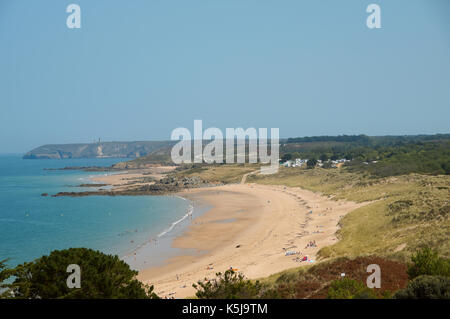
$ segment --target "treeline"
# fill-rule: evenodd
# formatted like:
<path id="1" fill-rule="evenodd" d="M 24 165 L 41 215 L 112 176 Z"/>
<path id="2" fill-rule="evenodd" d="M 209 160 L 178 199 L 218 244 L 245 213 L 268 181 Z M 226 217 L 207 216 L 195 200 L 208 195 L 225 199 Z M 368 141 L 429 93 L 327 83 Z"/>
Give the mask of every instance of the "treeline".
<path id="1" fill-rule="evenodd" d="M 321 142 L 355 142 L 360 144 L 365 145 L 370 143 L 370 137 L 366 135 L 341 135 L 337 136 L 317 136 L 307 137 L 289 138 L 287 139 L 287 143 L 300 143 Z"/>
<path id="2" fill-rule="evenodd" d="M 383 177 L 408 174 L 413 173 L 437 175 L 450 174 L 450 141 L 444 142 L 431 142 L 411 144 L 407 144 L 403 146 L 395 146 L 381 147 L 365 150 L 356 150 L 350 154 L 354 160 L 347 164 L 350 170 L 368 172 L 373 175 Z"/>
<path id="3" fill-rule="evenodd" d="M 450 134 L 419 135 L 411 135 L 389 136 L 369 136 L 362 134 L 358 135 L 349 135 L 327 136 L 318 136 L 306 137 L 288 138 L 286 143 L 300 143 L 323 142 L 336 142 L 353 143 L 361 145 L 374 146 L 401 145 L 407 143 L 413 143 L 431 141 L 435 141 L 450 140 Z"/>
<path id="4" fill-rule="evenodd" d="M 348 143 L 325 145 L 328 141 L 311 148 L 300 147 L 295 149 L 287 147 L 283 148 L 281 157 L 282 161 L 297 158 L 303 158 L 326 161 L 330 160 L 345 159 L 351 161 L 346 163 L 350 170 L 364 172 L 368 172 L 373 175 L 383 177 L 414 173 L 438 175 L 439 174 L 450 174 L 450 134 L 442 135 L 393 137 L 377 137 L 367 145 L 361 145 L 357 144 L 353 141 Z M 324 167 L 331 167 L 329 164 Z"/>

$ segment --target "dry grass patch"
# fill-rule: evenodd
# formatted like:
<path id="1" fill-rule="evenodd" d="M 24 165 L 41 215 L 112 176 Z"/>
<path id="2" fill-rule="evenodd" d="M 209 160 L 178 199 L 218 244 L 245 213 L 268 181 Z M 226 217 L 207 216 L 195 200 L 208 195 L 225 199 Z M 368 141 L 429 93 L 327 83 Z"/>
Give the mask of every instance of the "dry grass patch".
<path id="1" fill-rule="evenodd" d="M 198 176 L 200 178 L 211 182 L 226 183 L 224 184 L 233 183 L 238 183 L 241 181 L 244 174 L 252 172 L 260 168 L 260 164 L 226 164 L 224 165 L 202 165 L 198 167 L 188 169 L 177 172 L 177 176 L 186 177 Z"/>

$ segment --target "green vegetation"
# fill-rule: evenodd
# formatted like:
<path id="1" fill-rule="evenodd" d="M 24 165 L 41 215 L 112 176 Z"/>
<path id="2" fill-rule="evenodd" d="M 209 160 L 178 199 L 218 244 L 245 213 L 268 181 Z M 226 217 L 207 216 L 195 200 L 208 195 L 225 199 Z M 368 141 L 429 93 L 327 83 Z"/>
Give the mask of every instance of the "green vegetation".
<path id="1" fill-rule="evenodd" d="M 373 289 L 368 288 L 363 282 L 355 280 L 348 278 L 342 278 L 344 279 L 339 279 L 332 282 L 329 289 L 327 293 L 327 298 L 330 299 L 375 299 L 376 295 L 373 291 Z"/>
<path id="2" fill-rule="evenodd" d="M 407 273 L 411 280 L 406 288 L 398 291 L 393 297 L 397 299 L 450 299 L 450 259 L 439 256 L 437 252 L 428 247 L 424 247 L 416 252 L 411 258 L 412 263 L 408 266 Z"/>
<path id="3" fill-rule="evenodd" d="M 281 158 L 281 162 L 285 162 L 290 160 L 294 157 L 293 156 L 291 153 L 286 153 L 284 154 L 283 154 Z"/>
<path id="4" fill-rule="evenodd" d="M 329 160 L 344 159 L 351 160 L 347 165 L 350 171 L 356 172 L 367 173 L 375 177 L 382 177 L 395 176 L 414 173 L 437 175 L 442 174 L 450 174 L 450 135 L 434 135 L 436 136 L 400 137 L 379 137 L 381 138 L 363 136 L 323 137 L 292 139 L 288 139 L 288 143 L 283 145 L 280 150 L 282 160 L 297 158 L 319 158 L 323 163 Z M 331 168 L 331 164 L 324 167 Z"/>
<path id="5" fill-rule="evenodd" d="M 316 158 L 313 157 L 309 159 L 307 163 L 307 167 L 310 168 L 314 168 L 317 164 L 318 162 Z"/>
<path id="6" fill-rule="evenodd" d="M 450 299 L 450 278 L 442 276 L 433 276 L 424 275 L 417 277 L 408 283 L 408 286 L 404 289 L 397 292 L 394 296 L 395 299 Z"/>
<path id="7" fill-rule="evenodd" d="M 439 256 L 437 251 L 434 251 L 428 247 L 426 247 L 416 252 L 411 258 L 412 262 L 407 271 L 410 279 L 414 279 L 415 278 L 423 275 L 438 276 L 443 276 L 450 277 L 450 260 Z"/>
<path id="8" fill-rule="evenodd" d="M 352 170 L 362 172 L 367 172 L 375 176 L 382 177 L 402 175 L 412 173 L 437 175 L 442 174 L 450 175 L 450 141 L 442 142 L 433 142 L 421 143 L 392 147 L 382 147 L 364 150 L 357 149 L 350 153 L 354 161 L 349 164 Z M 372 163 L 371 161 L 377 161 Z"/>
<path id="9" fill-rule="evenodd" d="M 199 299 L 252 299 L 264 297 L 265 290 L 259 281 L 254 281 L 246 280 L 242 274 L 234 272 L 233 270 L 228 270 L 223 273 L 216 273 L 216 278 L 212 280 L 205 279 L 192 286 L 197 290 L 196 295 Z"/>
<path id="10" fill-rule="evenodd" d="M 7 260 L 0 260 L 0 298 L 6 298 L 9 294 L 8 287 L 9 289 L 9 285 L 5 282 L 10 278 L 12 274 L 12 270 L 7 268 L 6 264 Z"/>
<path id="11" fill-rule="evenodd" d="M 157 297 L 153 292 L 153 287 L 145 286 L 136 279 L 137 271 L 131 270 L 127 264 L 116 256 L 106 255 L 98 251 L 84 248 L 72 248 L 52 251 L 48 256 L 44 256 L 32 262 L 27 262 L 19 265 L 8 273 L 15 277 L 13 283 L 7 285 L 10 296 L 18 299 L 79 298 L 93 299 L 126 298 L 135 298 L 144 299 Z M 72 264 L 80 265 L 81 271 L 81 288 L 68 288 L 67 279 L 70 274 L 66 272 L 67 267 Z"/>
<path id="12" fill-rule="evenodd" d="M 368 145 L 370 142 L 370 137 L 365 135 L 343 135 L 339 136 L 316 136 L 310 137 L 292 138 L 288 138 L 287 143 L 298 143 L 319 142 L 347 142 L 365 145 Z"/>

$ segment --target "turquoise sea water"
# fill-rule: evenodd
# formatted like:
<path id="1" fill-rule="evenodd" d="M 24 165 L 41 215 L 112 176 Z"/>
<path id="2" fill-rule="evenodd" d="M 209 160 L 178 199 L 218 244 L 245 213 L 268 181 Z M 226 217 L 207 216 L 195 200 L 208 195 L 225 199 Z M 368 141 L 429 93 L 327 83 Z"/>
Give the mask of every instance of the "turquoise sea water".
<path id="1" fill-rule="evenodd" d="M 81 191 L 85 189 L 76 186 L 83 183 L 88 183 L 93 175 L 104 175 L 104 172 L 60 171 L 43 170 L 46 168 L 60 168 L 68 166 L 109 166 L 124 159 L 75 159 L 53 160 L 24 160 L 18 155 L 0 155 L 0 260 L 8 258 L 10 266 L 37 258 L 53 250 L 74 247 L 86 247 L 121 256 L 129 254 L 142 244 L 168 230 L 173 223 L 184 217 L 191 204 L 181 198 L 170 196 L 123 196 L 111 197 L 105 196 L 75 197 L 42 197 L 42 193 L 54 194 L 61 191 Z"/>

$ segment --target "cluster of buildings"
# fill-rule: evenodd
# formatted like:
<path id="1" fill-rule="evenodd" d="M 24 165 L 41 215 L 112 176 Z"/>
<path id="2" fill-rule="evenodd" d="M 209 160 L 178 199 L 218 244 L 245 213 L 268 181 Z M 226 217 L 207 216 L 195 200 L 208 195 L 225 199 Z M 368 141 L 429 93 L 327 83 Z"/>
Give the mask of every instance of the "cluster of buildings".
<path id="1" fill-rule="evenodd" d="M 309 159 L 305 159 L 297 158 L 293 160 L 289 160 L 281 164 L 282 166 L 289 167 L 299 167 L 306 166 Z M 339 167 L 343 165 L 344 163 L 349 161 L 349 160 L 342 158 L 344 159 L 331 160 L 327 161 L 317 160 L 317 166 L 322 167 L 326 161 L 331 163 L 331 167 Z"/>
<path id="2" fill-rule="evenodd" d="M 294 160 L 289 160 L 281 164 L 284 166 L 287 167 L 301 167 L 307 163 L 308 159 L 302 159 L 298 158 Z"/>

